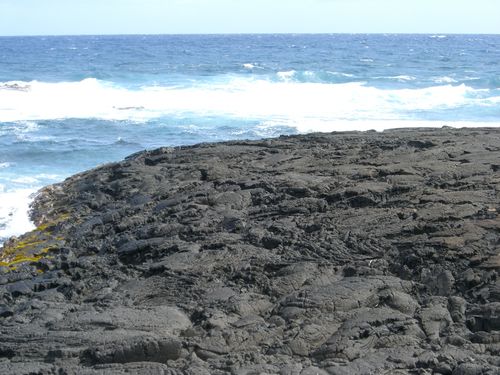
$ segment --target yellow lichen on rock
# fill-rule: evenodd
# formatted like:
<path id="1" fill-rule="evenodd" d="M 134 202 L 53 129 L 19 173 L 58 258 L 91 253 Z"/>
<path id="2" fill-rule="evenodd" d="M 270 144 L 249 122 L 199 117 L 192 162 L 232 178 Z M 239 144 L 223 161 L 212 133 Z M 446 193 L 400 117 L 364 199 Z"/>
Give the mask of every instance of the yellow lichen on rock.
<path id="1" fill-rule="evenodd" d="M 6 267 L 14 271 L 19 264 L 29 262 L 36 262 L 45 257 L 50 250 L 54 250 L 60 247 L 65 241 L 63 237 L 57 235 L 53 232 L 57 225 L 62 223 L 69 218 L 69 214 L 63 214 L 53 220 L 47 221 L 39 225 L 36 229 L 17 238 L 13 238 L 5 243 L 0 254 L 0 267 Z"/>
<path id="2" fill-rule="evenodd" d="M 36 231 L 44 232 L 49 230 L 50 228 L 54 227 L 58 224 L 66 220 L 71 216 L 67 213 L 63 213 L 65 214 L 60 214 L 58 217 L 53 220 L 49 220 L 42 223 L 36 228 Z"/>

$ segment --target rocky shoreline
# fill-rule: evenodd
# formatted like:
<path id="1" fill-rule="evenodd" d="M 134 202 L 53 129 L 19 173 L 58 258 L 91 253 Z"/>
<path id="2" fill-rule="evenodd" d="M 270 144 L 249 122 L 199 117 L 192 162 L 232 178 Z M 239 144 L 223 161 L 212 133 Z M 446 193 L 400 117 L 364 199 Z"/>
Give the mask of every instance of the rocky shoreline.
<path id="1" fill-rule="evenodd" d="M 500 129 L 455 129 L 443 128 L 319 134 L 161 149 L 134 154 L 123 161 L 85 172 L 42 190 L 34 204 L 32 216 L 38 229 L 6 243 L 0 256 L 0 374 L 290 374 L 446 374 L 459 375 L 500 374 L 500 216 Z"/>

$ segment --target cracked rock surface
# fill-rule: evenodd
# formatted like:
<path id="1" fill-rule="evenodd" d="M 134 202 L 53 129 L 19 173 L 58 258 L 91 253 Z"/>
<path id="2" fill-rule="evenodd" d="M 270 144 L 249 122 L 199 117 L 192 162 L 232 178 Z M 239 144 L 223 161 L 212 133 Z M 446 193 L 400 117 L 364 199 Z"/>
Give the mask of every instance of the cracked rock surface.
<path id="1" fill-rule="evenodd" d="M 161 149 L 133 154 L 122 162 L 109 164 L 74 176 L 42 190 L 33 205 L 32 217 L 38 229 L 7 242 L 0 253 L 0 374 L 236 374 L 330 375 L 353 374 L 422 374 L 487 375 L 500 374 L 500 148 L 500 130 L 443 128 L 319 134 Z"/>

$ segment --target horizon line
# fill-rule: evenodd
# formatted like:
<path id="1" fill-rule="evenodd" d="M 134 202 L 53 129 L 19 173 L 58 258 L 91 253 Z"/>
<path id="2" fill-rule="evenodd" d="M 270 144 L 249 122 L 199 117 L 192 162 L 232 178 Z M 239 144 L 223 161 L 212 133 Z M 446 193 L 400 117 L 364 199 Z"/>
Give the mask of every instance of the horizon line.
<path id="1" fill-rule="evenodd" d="M 24 35 L 20 34 L 14 35 L 0 35 L 0 38 L 17 37 L 75 37 L 110 36 L 222 36 L 245 35 L 424 35 L 446 35 L 444 36 L 453 35 L 457 36 L 462 35 L 475 35 L 500 36 L 500 33 L 483 33 L 485 32 L 471 33 L 445 32 L 381 32 L 229 32 L 225 33 L 110 33 L 96 34 L 92 33 L 72 34 L 28 34 Z"/>

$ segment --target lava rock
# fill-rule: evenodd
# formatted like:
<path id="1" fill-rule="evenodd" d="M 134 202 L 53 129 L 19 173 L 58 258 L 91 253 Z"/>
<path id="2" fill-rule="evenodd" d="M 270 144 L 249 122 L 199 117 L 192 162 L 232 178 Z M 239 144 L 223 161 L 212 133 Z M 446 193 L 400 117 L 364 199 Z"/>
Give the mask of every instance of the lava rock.
<path id="1" fill-rule="evenodd" d="M 323 374 L 499 374 L 500 313 L 499 290 L 500 196 L 500 130 L 440 128 L 299 135 L 259 141 L 239 141 L 152 150 L 136 153 L 121 161 L 84 172 L 41 190 L 31 208 L 36 230 L 6 242 L 0 253 L 0 374 L 133 374 L 209 375 L 270 373 L 296 375 Z"/>

